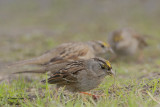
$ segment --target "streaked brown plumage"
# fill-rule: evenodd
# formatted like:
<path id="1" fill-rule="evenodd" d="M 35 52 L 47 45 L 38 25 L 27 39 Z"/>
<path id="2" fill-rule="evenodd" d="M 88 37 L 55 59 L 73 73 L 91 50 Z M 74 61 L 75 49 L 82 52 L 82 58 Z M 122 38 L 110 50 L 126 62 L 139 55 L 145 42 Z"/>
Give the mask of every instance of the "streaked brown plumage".
<path id="1" fill-rule="evenodd" d="M 66 89 L 72 92 L 81 92 L 88 91 L 97 87 L 102 81 L 106 75 L 114 75 L 114 73 L 110 64 L 108 61 L 102 58 L 93 58 L 85 60 L 82 59 L 74 61 L 67 61 L 62 63 L 56 64 L 51 63 L 46 66 L 45 64 L 43 69 L 40 70 L 44 72 L 42 73 L 49 72 L 48 75 L 50 76 L 47 80 L 48 83 L 51 84 L 56 84 L 58 88 L 59 87 L 64 87 L 64 85 Z M 18 72 L 21 73 L 32 73 L 35 71 L 26 71 L 24 72 Z M 45 83 L 47 81 L 45 80 L 41 81 Z"/>
<path id="2" fill-rule="evenodd" d="M 10 65 L 11 66 L 29 65 L 37 65 L 46 64 L 51 62 L 55 62 L 63 60 L 71 60 L 84 59 L 95 58 L 93 57 L 100 55 L 98 54 L 103 54 L 107 52 L 108 51 L 112 51 L 109 45 L 101 41 L 89 41 L 87 42 L 76 42 L 66 43 L 62 44 L 51 50 L 47 52 L 41 56 L 31 59 L 17 62 Z"/>

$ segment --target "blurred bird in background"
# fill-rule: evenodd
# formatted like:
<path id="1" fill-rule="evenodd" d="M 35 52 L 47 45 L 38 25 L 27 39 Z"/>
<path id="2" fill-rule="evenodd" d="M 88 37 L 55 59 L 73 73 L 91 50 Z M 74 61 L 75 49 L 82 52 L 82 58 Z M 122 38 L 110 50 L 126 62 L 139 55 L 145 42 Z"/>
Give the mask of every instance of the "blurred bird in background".
<path id="1" fill-rule="evenodd" d="M 136 54 L 137 52 L 138 54 L 138 51 L 143 49 L 143 48 L 147 46 L 147 42 L 145 40 L 144 36 L 134 31 L 133 29 L 129 28 L 125 28 L 117 30 L 116 30 L 112 32 L 108 35 L 108 40 L 107 38 L 109 45 L 110 43 L 111 47 L 114 51 L 117 57 L 118 55 L 118 57 L 125 56 L 132 56 Z M 142 60 L 142 55 L 141 58 L 138 60 Z"/>

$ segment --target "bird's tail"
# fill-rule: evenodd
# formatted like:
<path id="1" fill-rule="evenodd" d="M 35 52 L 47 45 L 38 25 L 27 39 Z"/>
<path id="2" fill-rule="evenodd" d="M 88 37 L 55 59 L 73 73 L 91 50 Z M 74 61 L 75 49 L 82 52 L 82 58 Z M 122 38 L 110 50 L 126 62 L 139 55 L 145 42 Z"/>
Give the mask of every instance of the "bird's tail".
<path id="1" fill-rule="evenodd" d="M 42 65 L 47 62 L 50 61 L 51 58 L 51 54 L 47 53 L 43 55 L 35 58 L 21 61 L 15 62 L 11 64 L 10 64 L 7 66 L 8 68 L 12 67 L 16 67 L 26 65 Z"/>
<path id="2" fill-rule="evenodd" d="M 28 73 L 42 73 L 42 74 L 47 72 L 46 69 L 42 68 L 41 69 L 35 70 L 22 71 L 13 73 L 13 74 L 17 74 Z"/>
<path id="3" fill-rule="evenodd" d="M 140 47 L 143 47 L 141 48 L 146 47 L 148 46 L 148 43 L 147 43 L 145 38 L 140 37 L 139 39 L 140 43 Z M 144 36 L 143 35 L 143 37 L 144 37 Z"/>

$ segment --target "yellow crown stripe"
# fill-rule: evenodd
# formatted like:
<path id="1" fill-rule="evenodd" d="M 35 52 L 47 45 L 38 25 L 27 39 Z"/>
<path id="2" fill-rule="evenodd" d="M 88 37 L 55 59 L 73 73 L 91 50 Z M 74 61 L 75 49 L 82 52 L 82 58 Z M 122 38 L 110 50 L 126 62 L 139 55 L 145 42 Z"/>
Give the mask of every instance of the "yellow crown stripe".
<path id="1" fill-rule="evenodd" d="M 110 68 L 111 66 L 110 62 L 106 60 L 106 63 Z"/>
<path id="2" fill-rule="evenodd" d="M 115 42 L 121 41 L 123 38 L 122 36 L 115 36 L 114 39 Z"/>
<path id="3" fill-rule="evenodd" d="M 107 47 L 111 47 L 110 46 L 108 43 L 104 42 L 103 41 L 103 45 Z"/>

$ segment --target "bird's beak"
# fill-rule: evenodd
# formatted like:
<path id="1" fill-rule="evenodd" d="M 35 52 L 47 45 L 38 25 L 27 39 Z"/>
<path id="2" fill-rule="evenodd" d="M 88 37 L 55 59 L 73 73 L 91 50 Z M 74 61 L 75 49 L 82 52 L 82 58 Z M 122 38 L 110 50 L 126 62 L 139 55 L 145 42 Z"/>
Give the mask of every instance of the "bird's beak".
<path id="1" fill-rule="evenodd" d="M 110 53 L 115 54 L 115 53 L 111 47 L 109 47 L 108 50 Z"/>
<path id="2" fill-rule="evenodd" d="M 114 72 L 111 68 L 110 75 L 111 76 L 115 76 L 115 70 Z"/>

